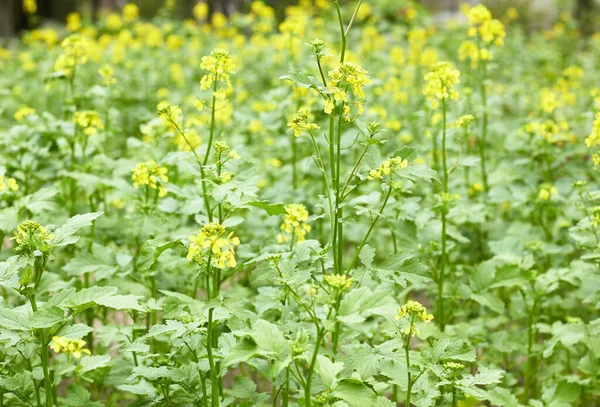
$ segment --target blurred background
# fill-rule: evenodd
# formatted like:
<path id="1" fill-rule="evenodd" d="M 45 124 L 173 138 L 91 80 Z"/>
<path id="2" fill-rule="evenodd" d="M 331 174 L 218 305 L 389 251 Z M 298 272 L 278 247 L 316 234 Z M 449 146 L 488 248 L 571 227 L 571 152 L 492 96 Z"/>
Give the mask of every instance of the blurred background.
<path id="1" fill-rule="evenodd" d="M 165 3 L 171 3 L 172 17 L 183 19 L 193 18 L 193 8 L 200 0 L 28 0 L 0 0 L 0 36 L 13 36 L 23 31 L 44 25 L 64 23 L 71 12 L 79 12 L 84 18 L 95 21 L 112 12 L 120 10 L 127 2 L 134 3 L 140 8 L 141 16 L 149 18 L 155 16 Z M 594 22 L 600 8 L 600 0 L 491 0 L 487 1 L 465 0 L 422 0 L 411 1 L 431 11 L 435 18 L 442 20 L 456 17 L 459 13 L 460 4 L 466 2 L 472 4 L 483 2 L 494 12 L 500 13 L 512 7 L 519 11 L 520 21 L 527 31 L 544 29 L 552 25 L 561 13 L 568 12 L 579 20 L 581 30 L 585 33 L 594 32 Z M 237 12 L 243 13 L 249 9 L 252 0 L 204 0 L 208 7 L 209 19 L 211 15 L 217 12 L 228 16 Z M 409 0 L 369 0 L 372 8 L 387 9 L 391 18 L 406 6 Z M 263 0 L 274 8 L 278 17 L 283 18 L 287 6 L 298 3 L 298 0 Z M 29 19 L 24 9 L 35 3 L 36 19 Z M 343 4 L 351 0 L 339 0 Z"/>

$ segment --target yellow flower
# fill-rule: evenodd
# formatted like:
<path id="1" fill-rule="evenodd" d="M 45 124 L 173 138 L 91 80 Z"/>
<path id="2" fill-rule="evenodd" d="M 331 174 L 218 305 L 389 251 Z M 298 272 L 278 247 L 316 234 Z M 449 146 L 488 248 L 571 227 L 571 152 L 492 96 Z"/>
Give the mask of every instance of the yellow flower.
<path id="1" fill-rule="evenodd" d="M 556 187 L 551 185 L 546 185 L 542 186 L 539 192 L 538 197 L 540 200 L 548 201 L 551 197 L 555 197 L 558 196 L 558 191 Z"/>
<path id="2" fill-rule="evenodd" d="M 139 9 L 137 5 L 132 3 L 126 3 L 122 10 L 123 17 L 126 22 L 131 22 L 137 20 L 139 17 Z"/>
<path id="3" fill-rule="evenodd" d="M 28 220 L 18 225 L 17 230 L 14 235 L 13 239 L 15 240 L 15 251 L 18 253 L 33 253 L 36 251 L 47 253 L 51 250 L 50 242 L 54 239 L 54 235 L 48 232 L 47 228 L 32 220 Z"/>
<path id="4" fill-rule="evenodd" d="M 85 349 L 86 342 L 84 340 L 72 339 L 64 337 L 54 336 L 53 335 L 52 342 L 50 345 L 51 349 L 56 353 L 63 353 L 72 354 L 76 359 L 80 358 L 84 354 L 91 355 L 90 349 Z"/>
<path id="5" fill-rule="evenodd" d="M 14 178 L 10 178 L 6 179 L 4 175 L 0 175 L 0 192 L 8 191 L 9 192 L 13 192 L 18 190 L 19 186 L 17 182 Z"/>
<path id="6" fill-rule="evenodd" d="M 59 56 L 54 65 L 54 71 L 59 72 L 59 71 L 63 72 L 66 76 L 70 77 L 76 66 L 84 64 L 88 61 L 90 53 L 90 47 L 89 40 L 81 34 L 73 34 L 64 40 L 61 45 L 63 48 L 63 53 Z"/>
<path id="7" fill-rule="evenodd" d="M 95 111 L 76 111 L 74 115 L 73 122 L 83 129 L 84 134 L 89 135 L 96 134 L 100 130 L 104 129 L 104 126 L 101 120 L 99 113 Z"/>
<path id="8" fill-rule="evenodd" d="M 210 89 L 215 81 L 218 83 L 220 82 L 224 84 L 226 90 L 230 90 L 231 86 L 229 74 L 234 73 L 235 67 L 227 51 L 220 49 L 214 49 L 209 56 L 202 57 L 201 61 L 200 68 L 209 71 L 209 74 L 204 75 L 201 79 L 200 85 L 202 90 Z"/>
<path id="9" fill-rule="evenodd" d="M 449 99 L 454 100 L 458 99 L 459 94 L 454 88 L 460 81 L 460 72 L 453 67 L 453 65 L 447 62 L 439 62 L 432 66 L 431 71 L 424 76 L 425 82 L 423 89 L 423 93 L 429 101 L 432 108 L 434 109 L 439 106 L 439 101 L 447 102 Z"/>
<path id="10" fill-rule="evenodd" d="M 37 4 L 36 0 L 24 0 L 22 1 L 23 11 L 28 14 L 32 14 L 36 13 L 37 9 Z"/>
<path id="11" fill-rule="evenodd" d="M 289 241 L 288 235 L 293 233 L 296 239 L 296 243 L 299 244 L 305 241 L 305 237 L 310 231 L 312 226 L 308 225 L 309 214 L 305 206 L 301 204 L 289 204 L 285 206 L 286 214 L 280 227 L 282 231 L 286 232 L 286 234 L 279 234 L 277 238 L 279 244 Z"/>
<path id="12" fill-rule="evenodd" d="M 553 112 L 559 105 L 556 93 L 552 92 L 549 88 L 543 88 L 541 91 L 541 107 L 544 112 L 549 114 Z"/>
<path id="13" fill-rule="evenodd" d="M 70 31 L 76 31 L 80 30 L 82 25 L 81 22 L 81 15 L 76 12 L 72 12 L 67 15 L 67 29 Z"/>
<path id="14" fill-rule="evenodd" d="M 205 20 L 208 15 L 208 7 L 207 3 L 199 2 L 201 3 L 196 4 L 193 9 L 193 14 L 196 19 L 200 21 L 201 20 Z"/>
<path id="15" fill-rule="evenodd" d="M 370 180 L 382 179 L 386 176 L 392 174 L 392 172 L 400 170 L 408 166 L 408 161 L 399 156 L 397 156 L 385 161 L 380 165 L 376 168 L 370 171 L 368 178 Z"/>
<path id="16" fill-rule="evenodd" d="M 598 144 L 600 144 L 600 112 L 596 113 L 592 128 L 592 130 L 589 136 L 585 139 L 585 143 L 588 148 L 589 148 Z"/>
<path id="17" fill-rule="evenodd" d="M 325 275 L 323 279 L 330 287 L 341 290 L 345 291 L 351 288 L 353 277 L 348 277 L 344 274 L 331 274 L 329 275 Z"/>
<path id="18" fill-rule="evenodd" d="M 140 186 L 147 186 L 152 189 L 157 190 L 158 196 L 161 198 L 167 196 L 167 191 L 164 183 L 168 182 L 168 168 L 159 166 L 155 161 L 152 160 L 144 163 L 138 163 L 135 168 L 131 170 L 132 174 L 132 179 L 134 183 L 134 186 L 137 190 Z"/>
<path id="19" fill-rule="evenodd" d="M 235 246 L 239 246 L 240 242 L 239 238 L 234 236 L 233 231 L 227 235 L 226 228 L 217 222 L 207 224 L 201 229 L 197 235 L 190 235 L 190 245 L 187 256 L 187 260 L 192 260 L 200 264 L 204 263 L 209 258 L 212 266 L 220 269 L 224 269 L 228 267 L 235 267 L 237 264 L 235 257 Z"/>
<path id="20" fill-rule="evenodd" d="M 468 126 L 474 121 L 474 117 L 475 116 L 468 114 L 460 116 L 453 125 L 453 127 L 458 128 L 468 128 Z"/>
<path id="21" fill-rule="evenodd" d="M 32 108 L 27 106 L 21 106 L 14 114 L 14 119 L 18 121 L 20 121 L 27 117 L 32 115 L 36 113 L 35 109 Z"/>
<path id="22" fill-rule="evenodd" d="M 348 88 L 351 90 L 356 98 L 360 100 L 364 100 L 363 86 L 371 83 L 371 82 L 368 76 L 368 72 L 358 65 L 351 62 L 343 62 L 336 68 L 328 73 L 330 79 L 333 92 L 336 93 L 336 100 L 346 100 L 345 96 L 345 92 Z M 343 92 L 343 96 L 338 99 L 337 96 L 337 92 Z"/>
<path id="23" fill-rule="evenodd" d="M 109 86 L 116 83 L 116 80 L 114 76 L 114 71 L 112 67 L 108 65 L 105 65 L 100 68 L 98 72 L 103 79 L 104 83 L 105 86 Z"/>
<path id="24" fill-rule="evenodd" d="M 420 303 L 416 301 L 410 300 L 398 310 L 398 314 L 395 319 L 400 319 L 402 318 L 408 321 L 411 324 L 402 332 L 406 335 L 410 335 L 415 336 L 420 332 L 416 329 L 416 324 L 418 319 L 426 323 L 432 321 L 434 317 L 432 314 L 427 314 L 427 309 Z"/>
<path id="25" fill-rule="evenodd" d="M 309 122 L 310 116 L 309 110 L 305 108 L 301 108 L 296 114 L 292 120 L 286 125 L 293 130 L 295 136 L 298 137 L 304 132 L 310 132 L 315 129 L 319 129 L 319 126 L 317 124 Z"/>

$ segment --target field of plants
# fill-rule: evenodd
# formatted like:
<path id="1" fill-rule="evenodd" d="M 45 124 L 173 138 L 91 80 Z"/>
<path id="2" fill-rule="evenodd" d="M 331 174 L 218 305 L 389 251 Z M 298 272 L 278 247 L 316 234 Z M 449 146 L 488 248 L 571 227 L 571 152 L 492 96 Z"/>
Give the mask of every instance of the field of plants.
<path id="1" fill-rule="evenodd" d="M 284 21 L 278 21 L 273 9 L 256 0 L 248 13 L 209 16 L 206 3 L 194 7 L 195 20 L 181 21 L 171 18 L 175 1 L 167 1 L 152 20 L 142 19 L 133 3 L 93 24 L 74 12 L 60 28 L 42 26 L 0 46 L 0 406 L 257 406 L 409 407 L 448 406 L 600 406 L 600 193 L 596 168 L 600 163 L 600 33 L 582 36 L 574 19 L 564 12 L 547 31 L 525 32 L 514 7 L 493 14 L 484 6 L 462 7 L 461 19 L 437 25 L 424 9 L 407 1 L 381 8 L 363 1 L 305 1 L 286 9 Z M 32 21 L 37 17 L 35 0 L 22 3 Z"/>

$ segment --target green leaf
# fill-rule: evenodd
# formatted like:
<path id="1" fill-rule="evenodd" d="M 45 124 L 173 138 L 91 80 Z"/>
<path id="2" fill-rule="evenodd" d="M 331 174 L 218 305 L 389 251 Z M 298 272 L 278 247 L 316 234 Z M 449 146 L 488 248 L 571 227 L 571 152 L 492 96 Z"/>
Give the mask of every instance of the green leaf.
<path id="1" fill-rule="evenodd" d="M 83 386 L 73 384 L 68 387 L 66 394 L 66 398 L 62 399 L 62 404 L 68 407 L 100 407 L 104 405 L 100 402 L 91 402 L 91 394 Z"/>
<path id="2" fill-rule="evenodd" d="M 84 227 L 91 226 L 93 221 L 102 215 L 104 212 L 94 212 L 77 215 L 67 220 L 65 224 L 54 231 L 54 237 L 52 244 L 57 247 L 69 245 L 77 242 L 80 239 L 74 234 L 80 229 Z"/>
<path id="3" fill-rule="evenodd" d="M 58 336 L 63 336 L 67 338 L 74 339 L 81 339 L 87 335 L 88 333 L 93 331 L 93 328 L 81 323 L 77 323 L 71 326 L 65 326 L 59 330 L 56 334 Z"/>
<path id="4" fill-rule="evenodd" d="M 488 399 L 492 405 L 496 406 L 505 407 L 517 407 L 521 406 L 518 402 L 517 398 L 512 392 L 507 389 L 496 387 L 488 392 Z"/>
<path id="5" fill-rule="evenodd" d="M 146 310 L 137 302 L 143 296 L 129 294 L 127 295 L 114 295 L 97 299 L 95 301 L 98 305 L 102 305 L 111 308 L 120 310 L 125 309 L 129 309 L 143 312 Z"/>
<path id="6" fill-rule="evenodd" d="M 260 201 L 254 201 L 247 204 L 254 207 L 260 208 L 266 211 L 269 216 L 276 216 L 286 214 L 285 206 L 283 203 L 271 204 L 266 202 Z"/>
<path id="7" fill-rule="evenodd" d="M 76 310 L 76 312 L 80 312 L 96 304 L 116 309 L 131 309 L 139 311 L 146 311 L 143 307 L 138 304 L 138 300 L 142 296 L 132 295 L 118 295 L 115 293 L 119 290 L 115 287 L 103 286 L 96 286 L 84 289 L 83 289 L 75 293 L 65 304 L 68 308 L 72 308 Z"/>
<path id="8" fill-rule="evenodd" d="M 143 245 L 136 262 L 137 270 L 143 272 L 151 269 L 158 260 L 161 254 L 165 251 L 172 248 L 180 248 L 184 253 L 186 250 L 180 239 L 169 241 L 164 241 L 155 239 L 148 241 Z"/>
<path id="9" fill-rule="evenodd" d="M 29 330 L 28 326 L 24 324 L 25 318 L 20 314 L 12 310 L 0 306 L 0 326 L 6 329 L 15 330 Z"/>
<path id="10" fill-rule="evenodd" d="M 250 360 L 259 354 L 259 350 L 257 346 L 249 340 L 245 339 L 239 343 L 229 349 L 223 360 L 223 366 L 232 366 L 237 365 L 242 362 L 246 362 Z"/>
<path id="11" fill-rule="evenodd" d="M 81 371 L 79 373 L 81 374 L 98 369 L 104 367 L 108 366 L 110 364 L 111 358 L 109 355 L 93 355 L 87 356 L 82 358 L 80 362 Z"/>
<path id="12" fill-rule="evenodd" d="M 115 287 L 105 286 L 93 286 L 95 287 L 86 288 L 79 291 L 74 294 L 65 302 L 65 306 L 75 309 L 78 313 L 96 304 L 96 300 L 105 297 L 113 296 L 119 290 Z"/>
<path id="13" fill-rule="evenodd" d="M 41 309 L 30 316 L 26 324 L 32 329 L 50 328 L 60 322 L 64 321 L 65 319 L 63 310 L 57 307 L 51 307 L 47 308 Z"/>
<path id="14" fill-rule="evenodd" d="M 343 400 L 352 407 L 365 407 L 374 405 L 377 399 L 377 394 L 362 382 L 354 379 L 342 379 L 338 385 L 332 395 Z"/>
<path id="15" fill-rule="evenodd" d="M 317 355 L 317 363 L 315 369 L 317 373 L 321 378 L 323 382 L 328 389 L 334 388 L 337 381 L 337 377 L 344 367 L 344 364 L 340 362 L 335 363 L 325 356 L 321 355 Z"/>
<path id="16" fill-rule="evenodd" d="M 493 295 L 492 293 L 487 292 L 482 294 L 471 294 L 469 297 L 481 305 L 489 308 L 493 311 L 499 314 L 503 314 L 505 309 L 505 305 L 503 301 L 499 298 Z"/>
<path id="17" fill-rule="evenodd" d="M 321 85 L 320 81 L 314 76 L 306 74 L 294 68 L 290 68 L 290 73 L 287 75 L 280 76 L 280 79 L 285 80 L 289 80 L 293 82 L 296 86 L 306 88 L 311 88 L 318 89 Z"/>
<path id="18" fill-rule="evenodd" d="M 149 383 L 146 380 L 142 379 L 139 383 L 131 385 L 127 384 L 119 385 L 117 388 L 121 390 L 141 396 L 145 396 L 153 398 L 156 394 L 156 389 Z"/>
<path id="19" fill-rule="evenodd" d="M 264 353 L 277 355 L 280 359 L 290 351 L 288 342 L 285 339 L 282 333 L 277 326 L 265 320 L 259 319 L 254 323 L 252 336 L 254 339 L 259 349 Z"/>

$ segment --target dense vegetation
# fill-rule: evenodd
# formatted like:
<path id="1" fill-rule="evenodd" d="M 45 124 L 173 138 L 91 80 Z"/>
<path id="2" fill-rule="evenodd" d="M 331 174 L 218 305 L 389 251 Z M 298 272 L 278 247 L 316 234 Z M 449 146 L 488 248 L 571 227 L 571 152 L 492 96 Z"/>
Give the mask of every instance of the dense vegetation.
<path id="1" fill-rule="evenodd" d="M 92 26 L 76 13 L 69 16 L 65 29 L 39 28 L 0 50 L 0 256 L 0 406 L 418 406 L 597 406 L 600 398 L 600 269 L 600 197 L 595 166 L 600 164 L 600 74 L 600 33 L 585 39 L 567 14 L 548 31 L 523 35 L 515 8 L 495 17 L 483 6 L 464 7 L 462 21 L 436 26 L 424 11 L 408 2 L 391 12 L 364 2 L 315 1 L 288 8 L 284 22 L 277 24 L 272 8 L 254 1 L 250 14 L 207 18 L 207 6 L 201 3 L 194 10 L 196 21 L 177 22 L 168 17 L 175 2 L 168 0 L 153 21 L 142 21 L 134 4 Z M 25 10 L 35 19 L 36 1 L 25 0 Z"/>

